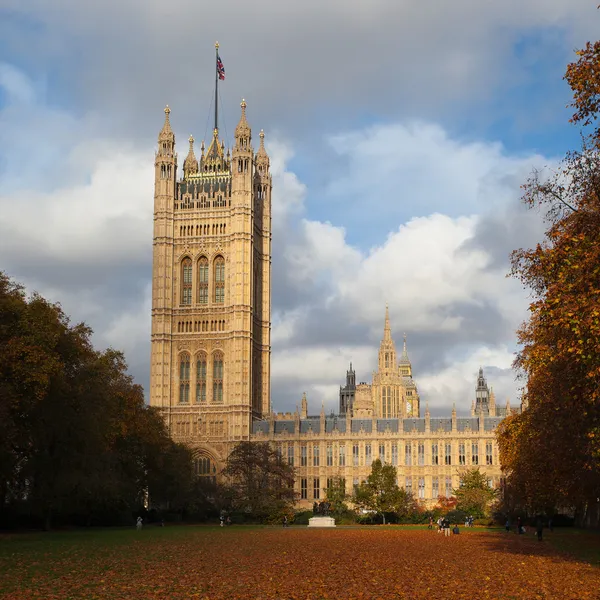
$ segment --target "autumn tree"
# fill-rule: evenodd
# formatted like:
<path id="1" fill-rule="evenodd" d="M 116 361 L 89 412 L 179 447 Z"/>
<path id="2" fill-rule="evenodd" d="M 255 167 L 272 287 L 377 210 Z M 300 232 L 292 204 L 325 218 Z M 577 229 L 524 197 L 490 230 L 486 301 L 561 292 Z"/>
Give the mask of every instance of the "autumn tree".
<path id="1" fill-rule="evenodd" d="M 36 293 L 28 297 L 22 287 L 0 272 L 0 442 L 0 523 L 15 523 L 19 515 L 26 515 L 28 525 L 43 521 L 48 529 L 54 519 L 64 523 L 116 523 L 131 518 L 132 512 L 140 509 L 149 490 L 153 496 L 171 502 L 181 497 L 191 484 L 192 473 L 191 455 L 187 449 L 172 442 L 161 416 L 153 409 L 146 406 L 142 388 L 134 384 L 122 354 L 112 349 L 100 352 L 93 348 L 90 329 L 84 323 L 72 324 L 60 306 L 49 302 Z"/>
<path id="2" fill-rule="evenodd" d="M 475 468 L 460 470 L 460 487 L 453 491 L 456 499 L 456 509 L 474 517 L 479 518 L 488 516 L 491 505 L 496 497 L 496 491 L 488 486 L 487 476 L 479 470 L 479 466 Z"/>
<path id="3" fill-rule="evenodd" d="M 354 491 L 353 503 L 359 508 L 375 512 L 382 516 L 384 525 L 386 521 L 386 514 L 401 517 L 405 516 L 413 510 L 415 504 L 412 495 L 397 485 L 397 471 L 394 466 L 382 463 L 378 458 L 371 464 L 371 472 L 365 481 L 361 482 Z"/>
<path id="4" fill-rule="evenodd" d="M 237 444 L 229 455 L 223 474 L 228 478 L 231 495 L 231 503 L 234 510 L 242 511 L 262 521 L 275 519 L 289 512 L 296 499 L 294 488 L 295 471 L 268 442 L 257 442 L 245 441 Z"/>
<path id="5" fill-rule="evenodd" d="M 600 243 L 600 135 L 597 123 L 600 98 L 600 41 L 577 52 L 578 60 L 568 66 L 565 77 L 573 91 L 573 115 L 570 121 L 582 127 L 582 147 L 569 153 L 554 172 L 535 173 L 524 186 L 523 200 L 529 207 L 545 207 L 547 227 L 544 241 L 534 248 L 514 251 L 512 258 L 512 274 L 533 292 L 529 319 L 517 333 L 522 346 L 515 363 L 524 380 L 523 404 L 527 409 L 521 415 L 509 417 L 501 424 L 498 434 L 502 466 L 508 476 L 507 486 L 513 502 L 530 511 L 536 511 L 559 507 L 575 508 L 580 523 L 598 523 L 600 518 L 597 499 L 600 495 Z"/>

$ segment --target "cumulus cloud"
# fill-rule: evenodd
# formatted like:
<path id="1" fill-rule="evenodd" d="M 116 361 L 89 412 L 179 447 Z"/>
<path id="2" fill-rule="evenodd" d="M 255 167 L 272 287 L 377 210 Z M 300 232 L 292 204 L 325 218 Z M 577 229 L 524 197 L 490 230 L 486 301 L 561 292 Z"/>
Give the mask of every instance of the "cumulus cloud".
<path id="1" fill-rule="evenodd" d="M 261 122 L 269 121 L 300 137 L 299 127 L 313 132 L 322 126 L 317 114 L 348 123 L 367 110 L 388 118 L 397 118 L 407 111 L 425 118 L 452 117 L 465 110 L 476 112 L 480 103 L 490 103 L 505 90 L 513 89 L 538 70 L 548 52 L 522 60 L 520 47 L 524 40 L 550 29 L 553 33 L 543 45 L 563 64 L 572 56 L 572 48 L 595 34 L 595 6 L 587 0 L 509 0 L 494 3 L 477 0 L 457 0 L 453 2 L 417 3 L 406 0 L 349 1 L 331 0 L 325 3 L 315 0 L 298 3 L 261 0 L 245 5 L 235 0 L 223 0 L 217 4 L 185 0 L 161 3 L 138 0 L 107 0 L 91 4 L 68 0 L 4 0 L 5 13 L 0 21 L 0 34 L 8 51 L 18 53 L 30 69 L 51 73 L 68 92 L 71 104 L 111 112 L 106 126 L 143 137 L 151 117 L 167 101 L 187 120 L 204 127 L 206 111 L 198 118 L 198 106 L 209 103 L 214 71 L 212 42 L 218 37 L 227 72 L 227 93 L 230 98 L 248 97 Z M 537 37 L 538 46 L 545 38 Z"/>
<path id="2" fill-rule="evenodd" d="M 359 380 L 370 380 L 383 327 L 384 302 L 389 302 L 396 341 L 406 330 L 417 383 L 434 411 L 447 411 L 454 400 L 460 412 L 468 410 L 474 374 L 481 363 L 514 398 L 508 359 L 514 350 L 514 329 L 525 313 L 526 298 L 515 282 L 505 278 L 511 244 L 527 245 L 540 233 L 536 220 L 517 217 L 518 186 L 531 166 L 547 160 L 535 154 L 512 156 L 498 143 L 460 140 L 435 122 L 406 121 L 315 137 L 318 147 L 330 142 L 339 162 L 310 184 L 292 168 L 294 144 L 284 136 L 266 136 L 273 167 L 273 406 L 279 410 L 293 409 L 304 390 L 308 392 L 312 413 L 324 403 L 328 411 L 337 407 L 337 391 L 352 360 Z M 0 259 L 3 269 L 32 288 L 63 304 L 75 320 L 84 319 L 94 328 L 97 343 L 125 348 L 134 376 L 145 386 L 148 380 L 152 210 L 153 142 L 126 143 L 109 137 L 90 112 L 78 116 L 49 104 L 37 82 L 6 68 L 0 84 L 10 91 L 0 111 L 0 131 L 13 133 L 12 144 L 1 144 L 0 160 L 5 167 L 0 197 Z M 35 135 L 34 123 L 47 123 L 44 136 Z M 14 164 L 13 147 L 27 159 Z"/>

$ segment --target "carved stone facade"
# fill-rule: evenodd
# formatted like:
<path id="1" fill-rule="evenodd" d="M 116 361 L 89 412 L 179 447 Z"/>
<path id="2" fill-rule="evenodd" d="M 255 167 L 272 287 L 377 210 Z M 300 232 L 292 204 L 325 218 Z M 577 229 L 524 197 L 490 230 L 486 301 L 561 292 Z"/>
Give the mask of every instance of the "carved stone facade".
<path id="1" fill-rule="evenodd" d="M 501 477 L 494 430 L 503 416 L 511 412 L 510 404 L 499 410 L 481 372 L 470 417 L 457 417 L 455 408 L 447 418 L 421 417 L 420 397 L 413 376 L 405 338 L 399 359 L 393 339 L 387 306 L 377 368 L 370 383 L 356 383 L 352 364 L 340 394 L 340 415 L 309 415 L 307 395 L 302 396 L 300 411 L 284 414 L 270 410 L 271 178 L 262 131 L 258 152 L 253 152 L 251 130 L 246 119 L 246 102 L 241 102 L 242 114 L 235 131 L 235 146 L 227 152 L 216 127 L 207 150 L 202 142 L 200 158 L 196 158 L 192 136 L 181 179 L 177 178 L 177 156 L 168 106 L 155 157 L 155 180 L 150 403 L 161 410 L 173 437 L 196 449 L 198 475 L 217 477 L 235 443 L 244 440 L 269 440 L 297 470 L 296 487 L 304 507 L 323 497 L 329 479 L 342 476 L 348 489 L 368 476 L 373 459 L 379 458 L 398 467 L 398 482 L 424 503 L 434 503 L 439 495 L 449 495 L 459 485 L 459 468 L 479 465 L 495 486 Z"/>
<path id="2" fill-rule="evenodd" d="M 423 418 L 420 413 L 420 400 L 404 338 L 402 354 L 397 361 L 387 307 L 384 332 L 379 351 L 378 370 L 373 373 L 373 382 L 354 385 L 354 372 L 351 365 L 346 377 L 346 386 L 340 389 L 340 415 L 326 415 L 324 409 L 317 415 L 309 415 L 307 397 L 303 394 L 300 413 L 275 414 L 254 423 L 252 439 L 268 441 L 276 445 L 282 456 L 296 468 L 296 489 L 300 496 L 300 506 L 309 507 L 313 502 L 324 498 L 329 479 L 340 477 L 345 480 L 347 492 L 370 474 L 372 461 L 377 458 L 397 467 L 398 485 L 411 491 L 423 505 L 434 505 L 439 496 L 449 496 L 460 485 L 460 469 L 477 466 L 487 475 L 490 485 L 499 486 L 501 476 L 495 430 L 502 417 L 511 412 L 510 403 L 502 411 L 496 408 L 492 391 L 488 395 L 487 408 L 474 400 L 470 417 L 458 417 L 455 407 L 447 418 L 432 418 L 427 407 Z M 475 393 L 480 397 L 482 388 L 487 386 L 481 369 Z"/>
<path id="3" fill-rule="evenodd" d="M 234 147 L 227 152 L 216 127 L 206 152 L 202 142 L 199 161 L 195 156 L 192 136 L 181 179 L 177 179 L 177 158 L 169 108 L 165 108 L 165 122 L 158 138 L 155 168 L 150 405 L 161 408 L 173 437 L 191 442 L 197 449 L 205 471 L 217 473 L 233 444 L 251 437 L 252 422 L 270 413 L 271 175 L 262 130 L 258 152 L 253 151 L 251 130 L 246 118 L 246 103 L 242 100 L 240 120 L 236 128 Z"/>

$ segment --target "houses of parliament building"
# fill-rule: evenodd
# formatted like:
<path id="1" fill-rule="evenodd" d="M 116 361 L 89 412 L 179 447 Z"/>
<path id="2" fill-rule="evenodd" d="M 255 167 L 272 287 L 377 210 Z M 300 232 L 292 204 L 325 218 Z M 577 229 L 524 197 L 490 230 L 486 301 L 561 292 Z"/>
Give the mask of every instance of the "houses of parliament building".
<path id="1" fill-rule="evenodd" d="M 256 152 L 246 114 L 246 104 L 243 100 L 232 149 L 226 149 L 216 124 L 207 147 L 202 141 L 198 158 L 191 135 L 180 178 L 168 106 L 155 157 L 150 404 L 160 409 L 174 439 L 192 446 L 197 452 L 196 468 L 199 476 L 217 477 L 234 445 L 243 440 L 270 441 L 296 470 L 296 484 L 301 506 L 323 498 L 329 480 L 338 476 L 346 480 L 346 489 L 366 478 L 376 457 L 397 467 L 398 483 L 424 503 L 434 503 L 440 495 L 450 496 L 459 483 L 459 469 L 476 465 L 487 474 L 490 484 L 497 485 L 501 475 L 495 433 L 498 424 L 511 410 L 510 405 L 498 407 L 480 369 L 469 417 L 458 417 L 455 409 L 445 418 L 431 418 L 427 405 L 423 411 L 405 340 L 398 356 L 386 307 L 377 367 L 371 383 L 357 383 L 351 364 L 340 392 L 339 414 L 311 411 L 306 395 L 302 396 L 300 409 L 292 413 L 273 413 L 270 400 L 271 312 L 271 179 L 269 159 L 261 130 Z"/>

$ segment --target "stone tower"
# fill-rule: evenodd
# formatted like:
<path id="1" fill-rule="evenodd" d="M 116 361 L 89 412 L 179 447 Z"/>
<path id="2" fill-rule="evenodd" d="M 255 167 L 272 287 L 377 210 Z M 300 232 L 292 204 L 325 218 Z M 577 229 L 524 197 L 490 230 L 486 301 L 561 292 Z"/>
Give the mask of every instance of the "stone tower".
<path id="1" fill-rule="evenodd" d="M 346 385 L 343 387 L 340 386 L 339 399 L 339 414 L 344 415 L 352 412 L 356 388 L 356 374 L 352 367 L 352 363 L 350 363 L 350 368 L 346 374 Z"/>
<path id="2" fill-rule="evenodd" d="M 258 152 L 254 153 L 250 126 L 246 118 L 246 103 L 242 100 L 240 120 L 235 130 L 234 149 L 226 151 L 216 126 L 207 150 L 202 142 L 199 160 L 195 154 L 192 136 L 181 179 L 177 179 L 177 158 L 169 108 L 165 109 L 165 123 L 159 134 L 155 165 L 150 404 L 162 410 L 172 435 L 177 439 L 184 438 L 206 454 L 211 463 L 222 463 L 234 442 L 250 438 L 252 420 L 266 416 L 270 410 L 271 180 L 262 130 Z"/>
<path id="3" fill-rule="evenodd" d="M 475 413 L 478 414 L 481 410 L 486 417 L 489 413 L 490 405 L 490 391 L 487 385 L 486 379 L 483 373 L 483 368 L 480 367 L 477 380 L 475 406 Z"/>

